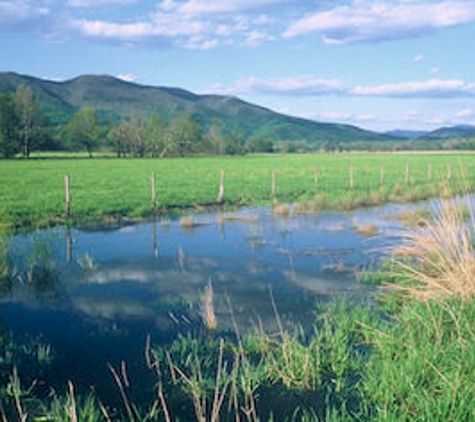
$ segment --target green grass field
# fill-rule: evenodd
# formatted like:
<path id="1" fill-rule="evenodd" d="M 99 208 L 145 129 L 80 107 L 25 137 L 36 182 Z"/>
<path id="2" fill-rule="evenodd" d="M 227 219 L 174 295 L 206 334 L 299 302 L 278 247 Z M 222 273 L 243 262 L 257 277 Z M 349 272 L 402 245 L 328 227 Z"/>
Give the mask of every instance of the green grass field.
<path id="1" fill-rule="evenodd" d="M 0 213 L 15 226 L 45 224 L 65 218 L 64 176 L 69 173 L 71 182 L 71 214 L 72 218 L 97 217 L 114 214 L 141 217 L 151 213 L 151 173 L 156 172 L 157 203 L 156 211 L 163 212 L 178 208 L 217 204 L 221 170 L 225 172 L 224 204 L 243 205 L 277 202 L 302 202 L 301 211 L 325 208 L 341 208 L 345 209 L 391 201 L 412 201 L 440 194 L 440 183 L 449 181 L 454 192 L 469 188 L 475 180 L 470 174 L 475 155 L 467 154 L 413 154 L 317 154 L 295 155 L 253 155 L 242 157 L 201 157 L 160 159 L 52 158 L 0 161 Z M 271 193 L 273 171 L 276 175 L 276 194 Z M 465 171 L 469 174 L 461 185 L 462 176 Z M 381 168 L 384 174 L 381 186 Z M 353 189 L 350 179 L 353 171 Z"/>

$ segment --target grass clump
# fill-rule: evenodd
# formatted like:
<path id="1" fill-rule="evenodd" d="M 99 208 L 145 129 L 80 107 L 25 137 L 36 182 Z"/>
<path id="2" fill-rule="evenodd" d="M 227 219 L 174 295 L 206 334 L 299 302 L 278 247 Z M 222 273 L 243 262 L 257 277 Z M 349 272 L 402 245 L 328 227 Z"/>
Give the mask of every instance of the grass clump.
<path id="1" fill-rule="evenodd" d="M 471 298 L 475 293 L 475 257 L 474 234 L 475 226 L 473 217 L 467 224 L 466 208 L 452 205 L 446 201 L 442 201 L 440 208 L 431 220 L 424 220 L 423 228 L 407 230 L 403 233 L 403 243 L 395 249 L 394 268 L 395 274 L 403 281 L 395 286 L 410 296 L 425 300 L 457 297 L 465 300 Z"/>

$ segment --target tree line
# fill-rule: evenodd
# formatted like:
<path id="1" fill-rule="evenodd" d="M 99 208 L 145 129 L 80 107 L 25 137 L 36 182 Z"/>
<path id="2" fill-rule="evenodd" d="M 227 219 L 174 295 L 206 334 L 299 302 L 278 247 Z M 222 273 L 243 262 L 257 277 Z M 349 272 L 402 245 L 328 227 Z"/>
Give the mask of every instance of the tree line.
<path id="1" fill-rule="evenodd" d="M 134 118 L 124 119 L 113 125 L 101 124 L 95 110 L 89 106 L 81 108 L 63 125 L 54 125 L 50 123 L 41 110 L 40 104 L 33 91 L 28 86 L 20 85 L 14 94 L 0 94 L 0 156 L 8 158 L 20 155 L 27 159 L 33 151 L 63 150 L 70 151 L 86 151 L 91 158 L 95 151 L 104 148 L 114 151 L 118 157 L 157 157 L 184 156 L 198 154 L 231 155 L 239 155 L 251 152 L 271 152 L 274 146 L 270 140 L 246 140 L 243 134 L 237 131 L 228 133 L 219 120 L 213 120 L 205 130 L 200 124 L 198 117 L 187 111 L 167 122 L 159 114 L 154 114 L 144 119 Z"/>

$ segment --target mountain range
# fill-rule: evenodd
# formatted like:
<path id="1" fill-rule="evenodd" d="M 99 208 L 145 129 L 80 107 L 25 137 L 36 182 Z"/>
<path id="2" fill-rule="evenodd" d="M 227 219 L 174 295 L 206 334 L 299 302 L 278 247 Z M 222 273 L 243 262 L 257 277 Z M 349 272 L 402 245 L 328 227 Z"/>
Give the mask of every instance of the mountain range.
<path id="1" fill-rule="evenodd" d="M 274 142 L 291 141 L 300 141 L 316 146 L 326 143 L 373 142 L 396 140 L 392 136 L 364 130 L 350 125 L 319 122 L 278 113 L 266 108 L 249 103 L 232 96 L 210 95 L 198 95 L 180 88 L 160 87 L 139 85 L 106 75 L 86 75 L 62 82 L 46 80 L 4 71 L 0 76 L 0 92 L 14 92 L 19 85 L 26 85 L 34 91 L 45 114 L 53 124 L 61 125 L 66 123 L 76 111 L 85 106 L 92 107 L 103 124 L 114 124 L 125 118 L 147 119 L 151 115 L 157 112 L 166 122 L 185 112 L 190 112 L 197 118 L 203 130 L 209 128 L 212 121 L 218 121 L 227 132 L 239 132 L 247 139 L 269 139 Z"/>
<path id="2" fill-rule="evenodd" d="M 144 121 L 154 114 L 159 114 L 167 123 L 184 112 L 193 113 L 205 132 L 213 121 L 218 122 L 228 133 L 239 132 L 247 139 L 268 139 L 276 143 L 285 141 L 300 142 L 316 147 L 325 145 L 358 144 L 369 145 L 383 143 L 387 146 L 418 141 L 433 143 L 442 143 L 449 140 L 464 140 L 475 137 L 475 126 L 462 125 L 442 128 L 429 132 L 421 131 L 395 130 L 384 133 L 379 133 L 366 130 L 351 125 L 321 122 L 285 115 L 231 96 L 215 95 L 199 95 L 180 88 L 148 86 L 125 81 L 108 75 L 85 75 L 61 82 L 42 79 L 11 72 L 0 72 L 0 93 L 14 93 L 20 84 L 30 87 L 36 95 L 43 111 L 53 125 L 64 125 L 82 107 L 90 107 L 94 109 L 103 125 L 113 125 L 124 119 L 136 118 Z"/>

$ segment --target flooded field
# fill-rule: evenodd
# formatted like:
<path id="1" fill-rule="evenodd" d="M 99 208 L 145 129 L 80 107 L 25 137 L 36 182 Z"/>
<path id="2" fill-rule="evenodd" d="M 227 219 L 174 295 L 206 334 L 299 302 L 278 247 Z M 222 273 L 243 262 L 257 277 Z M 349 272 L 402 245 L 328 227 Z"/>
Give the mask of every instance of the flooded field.
<path id="1" fill-rule="evenodd" d="M 0 317 L 3 328 L 17 343 L 38 343 L 49 365 L 36 386 L 46 394 L 50 388 L 63 389 L 69 379 L 83 392 L 93 387 L 105 402 L 117 395 L 108 366 L 126 362 L 130 378 L 142 378 L 142 388 L 148 388 L 143 352 L 148 334 L 155 345 L 168 345 L 180 334 L 206 335 L 203 319 L 203 295 L 212 286 L 214 311 L 218 330 L 231 331 L 235 329 L 244 332 L 260 327 L 267 332 L 277 331 L 276 309 L 286 328 L 308 330 L 314 325 L 317 303 L 342 298 L 355 303 L 372 303 L 375 288 L 360 282 L 360 271 L 375 268 L 379 260 L 398 239 L 398 233 L 403 224 L 398 216 L 408 207 L 387 206 L 349 213 L 321 213 L 317 215 L 301 215 L 277 216 L 270 208 L 246 209 L 232 212 L 157 219 L 151 222 L 98 230 L 58 227 L 15 236 L 10 240 L 9 263 L 13 281 L 2 286 Z M 28 372 L 28 368 L 19 368 L 19 372 Z"/>

